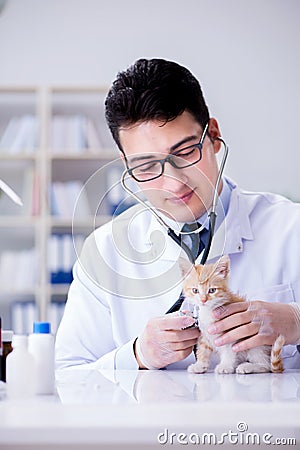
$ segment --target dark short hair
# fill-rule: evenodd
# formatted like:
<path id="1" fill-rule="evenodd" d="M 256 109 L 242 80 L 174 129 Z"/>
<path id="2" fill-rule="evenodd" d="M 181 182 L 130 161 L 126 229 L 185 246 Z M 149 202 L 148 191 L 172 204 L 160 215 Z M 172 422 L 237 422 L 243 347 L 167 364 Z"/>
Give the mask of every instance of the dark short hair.
<path id="1" fill-rule="evenodd" d="M 151 120 L 161 120 L 167 122 L 174 119 L 185 111 L 189 111 L 204 129 L 209 119 L 209 112 L 199 82 L 189 70 L 177 63 L 161 59 L 139 59 L 125 71 L 119 72 L 108 93 L 105 102 L 105 115 L 108 126 L 116 143 L 121 151 L 123 151 L 119 138 L 119 129 L 140 122 Z"/>

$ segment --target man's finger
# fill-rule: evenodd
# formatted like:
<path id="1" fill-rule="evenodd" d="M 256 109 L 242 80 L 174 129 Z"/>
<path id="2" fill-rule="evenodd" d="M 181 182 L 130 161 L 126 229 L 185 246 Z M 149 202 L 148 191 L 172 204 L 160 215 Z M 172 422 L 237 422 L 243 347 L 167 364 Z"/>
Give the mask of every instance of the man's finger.
<path id="1" fill-rule="evenodd" d="M 228 305 L 219 306 L 213 310 L 213 316 L 217 319 L 219 320 L 227 317 L 233 314 L 247 310 L 249 306 L 249 302 L 238 302 L 236 303 L 232 303 Z"/>
<path id="2" fill-rule="evenodd" d="M 173 316 L 170 314 L 168 314 L 157 319 L 157 326 L 161 331 L 176 330 L 181 330 L 188 327 L 192 326 L 195 322 L 195 318 L 188 316 L 179 316 L 178 314 Z"/>
<path id="3" fill-rule="evenodd" d="M 245 325 L 241 326 L 240 326 L 225 333 L 221 336 L 218 337 L 215 341 L 215 345 L 217 346 L 221 346 L 227 344 L 229 344 L 238 340 L 248 338 L 252 336 L 257 334 L 259 330 L 258 325 L 255 323 L 251 323 L 251 322 Z"/>

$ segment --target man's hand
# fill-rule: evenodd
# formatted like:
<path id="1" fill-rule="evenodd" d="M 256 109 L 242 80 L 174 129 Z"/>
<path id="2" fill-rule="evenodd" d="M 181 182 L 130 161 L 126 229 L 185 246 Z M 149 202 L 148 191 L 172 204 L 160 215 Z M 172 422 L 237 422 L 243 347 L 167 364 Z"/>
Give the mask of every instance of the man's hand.
<path id="1" fill-rule="evenodd" d="M 250 302 L 244 302 L 234 303 L 216 308 L 213 312 L 216 322 L 211 325 L 208 329 L 209 334 L 222 334 L 215 341 L 216 346 L 232 343 L 238 340 L 242 339 L 242 341 L 236 343 L 232 347 L 234 351 L 241 351 L 263 345 L 272 345 L 280 333 L 284 336 L 286 344 L 296 344 L 300 337 L 300 312 L 299 305 L 295 304 L 290 304 L 272 303 L 260 301 L 252 301 Z"/>
<path id="2" fill-rule="evenodd" d="M 198 328 L 187 328 L 193 325 L 195 321 L 192 317 L 179 315 L 175 312 L 164 316 L 150 319 L 143 332 L 138 338 L 135 343 L 135 355 L 141 369 L 148 368 L 159 369 L 165 367 L 170 364 L 185 359 L 192 351 L 194 346 L 197 342 L 200 333 Z"/>

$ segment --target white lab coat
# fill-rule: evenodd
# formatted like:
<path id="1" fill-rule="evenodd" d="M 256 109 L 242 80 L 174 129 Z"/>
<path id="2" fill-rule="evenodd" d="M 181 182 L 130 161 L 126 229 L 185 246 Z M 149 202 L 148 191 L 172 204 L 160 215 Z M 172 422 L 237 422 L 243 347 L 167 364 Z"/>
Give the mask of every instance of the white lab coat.
<path id="1" fill-rule="evenodd" d="M 86 364 L 103 369 L 138 369 L 133 350 L 133 343 L 151 317 L 163 315 L 177 299 L 181 291 L 180 272 L 178 266 L 178 258 L 182 253 L 180 248 L 167 234 L 151 213 L 141 206 L 134 206 L 112 221 L 98 228 L 87 238 L 80 257 L 73 269 L 74 280 L 71 285 L 65 310 L 56 338 L 56 358 L 57 368 Z M 241 191 L 233 181 L 227 179 L 232 191 L 226 218 L 216 232 L 209 258 L 211 260 L 223 254 L 230 255 L 231 266 L 230 285 L 232 290 L 246 296 L 249 300 L 253 299 L 283 303 L 300 302 L 300 206 L 280 196 L 267 193 L 256 193 Z M 283 351 L 286 368 L 300 368 L 300 355 L 295 345 L 287 345 Z M 171 365 L 167 368 L 185 368 L 195 359 L 192 353 L 187 359 Z"/>

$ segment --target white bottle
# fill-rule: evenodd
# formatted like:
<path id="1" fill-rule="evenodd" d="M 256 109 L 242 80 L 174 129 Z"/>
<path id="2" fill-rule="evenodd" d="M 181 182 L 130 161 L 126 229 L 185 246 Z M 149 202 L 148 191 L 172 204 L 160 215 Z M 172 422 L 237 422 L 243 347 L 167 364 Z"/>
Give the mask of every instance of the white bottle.
<path id="1" fill-rule="evenodd" d="M 30 397 L 35 394 L 35 378 L 36 374 L 35 361 L 33 357 L 28 350 L 28 338 L 24 335 L 14 335 L 12 342 L 13 351 L 7 355 L 6 362 L 6 375 L 7 393 L 8 397 L 13 397 L 17 398 Z"/>
<path id="2" fill-rule="evenodd" d="M 54 392 L 55 381 L 54 362 L 54 337 L 51 333 L 51 325 L 47 322 L 35 322 L 33 325 L 33 333 L 29 335 L 28 342 L 28 349 L 31 354 L 34 357 L 36 366 L 36 394 L 53 394 Z"/>

